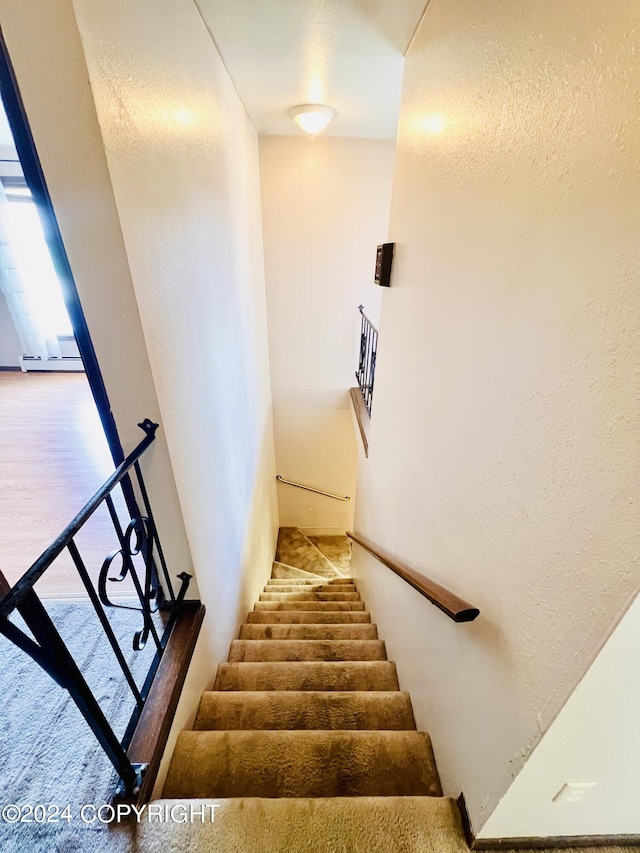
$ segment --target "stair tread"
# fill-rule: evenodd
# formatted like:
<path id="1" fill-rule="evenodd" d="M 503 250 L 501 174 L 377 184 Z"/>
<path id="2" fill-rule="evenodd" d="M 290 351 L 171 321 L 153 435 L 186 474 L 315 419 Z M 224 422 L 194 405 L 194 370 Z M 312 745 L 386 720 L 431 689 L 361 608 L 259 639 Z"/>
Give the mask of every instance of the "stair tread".
<path id="1" fill-rule="evenodd" d="M 301 662 L 228 662 L 219 664 L 213 690 L 376 690 L 399 690 L 395 663 L 387 661 L 350 661 L 332 662 L 305 661 Z"/>
<path id="2" fill-rule="evenodd" d="M 345 535 L 317 535 L 306 534 L 310 540 L 331 562 L 341 572 L 348 573 L 350 569 L 351 557 L 351 540 Z"/>
<path id="3" fill-rule="evenodd" d="M 409 731 L 362 731 L 272 730 L 238 731 L 182 731 L 178 737 L 164 791 L 166 797 L 224 797 L 247 796 L 280 797 L 373 796 L 408 795 L 441 796 L 441 789 L 428 733 Z"/>
<path id="4" fill-rule="evenodd" d="M 142 821 L 137 828 L 140 849 L 154 853 L 171 853 L 201 851 L 241 851 L 245 853 L 291 853 L 295 838 L 295 853 L 317 853 L 321 851 L 348 851 L 352 853 L 422 853 L 426 851 L 446 851 L 450 853 L 468 853 L 455 800 L 441 797 L 358 797 L 265 799 L 244 797 L 231 799 L 201 800 L 196 804 L 205 808 L 205 818 L 178 824 L 170 820 Z M 163 814 L 182 804 L 188 808 L 191 803 L 178 800 L 158 800 L 153 803 Z"/>
<path id="5" fill-rule="evenodd" d="M 386 660 L 386 652 L 384 642 L 379 640 L 339 639 L 298 639 L 266 640 L 241 639 L 232 641 L 228 661 L 306 661 L 311 660 L 348 661 Z"/>
<path id="6" fill-rule="evenodd" d="M 312 610 L 276 610 L 270 609 L 251 611 L 247 616 L 247 624 L 278 624 L 282 623 L 299 624 L 310 624 L 371 623 L 371 617 L 369 611 L 359 610 L 322 611 Z"/>
<path id="7" fill-rule="evenodd" d="M 236 692 L 206 691 L 202 696 L 194 725 L 195 730 L 274 729 L 355 729 L 416 730 L 409 693 L 397 691 L 243 691 Z"/>
<path id="8" fill-rule="evenodd" d="M 296 639 L 311 639 L 315 640 L 332 639 L 340 640 L 345 639 L 378 639 L 376 626 L 371 623 L 354 623 L 298 624 L 286 623 L 278 625 L 274 624 L 260 624 L 247 623 L 241 626 L 239 639 L 260 639 L 269 640 Z"/>

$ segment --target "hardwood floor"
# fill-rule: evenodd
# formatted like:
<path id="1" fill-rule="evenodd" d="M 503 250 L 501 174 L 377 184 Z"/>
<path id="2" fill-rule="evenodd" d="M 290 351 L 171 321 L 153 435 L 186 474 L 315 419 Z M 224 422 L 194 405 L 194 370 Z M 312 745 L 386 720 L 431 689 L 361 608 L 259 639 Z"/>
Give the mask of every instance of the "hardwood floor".
<path id="1" fill-rule="evenodd" d="M 113 463 L 85 374 L 0 372 L 0 568 L 11 584 L 15 583 L 65 527 L 113 470 Z M 106 555 L 119 546 L 105 506 L 102 506 L 78 534 L 76 542 L 92 577 L 96 577 Z M 84 590 L 71 559 L 66 552 L 55 561 L 35 587 L 41 596 L 65 597 L 83 594 Z M 121 493 L 118 488 L 114 494 L 120 517 L 128 519 Z M 130 592 L 131 588 L 127 582 L 118 585 L 117 594 Z"/>

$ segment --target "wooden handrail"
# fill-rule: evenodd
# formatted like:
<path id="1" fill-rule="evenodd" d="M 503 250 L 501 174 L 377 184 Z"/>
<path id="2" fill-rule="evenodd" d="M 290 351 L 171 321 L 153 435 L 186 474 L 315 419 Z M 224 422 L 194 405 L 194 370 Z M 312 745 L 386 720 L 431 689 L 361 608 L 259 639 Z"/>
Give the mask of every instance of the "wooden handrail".
<path id="1" fill-rule="evenodd" d="M 365 538 L 348 530 L 346 535 L 375 557 L 424 596 L 444 613 L 457 623 L 474 621 L 480 613 L 479 609 L 474 607 L 467 602 L 434 581 L 422 574 L 401 563 L 382 551 Z"/>

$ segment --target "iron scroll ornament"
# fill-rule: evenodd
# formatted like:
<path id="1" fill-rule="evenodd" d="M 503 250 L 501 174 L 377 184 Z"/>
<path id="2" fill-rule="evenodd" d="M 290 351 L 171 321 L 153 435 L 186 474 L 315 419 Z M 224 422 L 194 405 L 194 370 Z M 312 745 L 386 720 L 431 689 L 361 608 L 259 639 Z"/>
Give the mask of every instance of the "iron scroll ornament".
<path id="1" fill-rule="evenodd" d="M 135 633 L 132 642 L 134 650 L 138 651 L 144 649 L 150 633 L 157 637 L 152 620 L 152 614 L 158 611 L 163 601 L 163 596 L 153 561 L 153 546 L 154 540 L 152 523 L 148 517 L 142 516 L 130 520 L 121 540 L 121 547 L 109 553 L 101 567 L 98 580 L 98 594 L 103 605 L 114 608 L 134 610 L 143 613 L 144 627 Z M 110 599 L 107 590 L 107 581 L 114 583 L 122 582 L 130 575 L 140 602 L 140 606 L 117 604 Z M 132 558 L 141 554 L 145 567 L 144 588 L 141 584 Z M 108 576 L 111 569 L 118 556 L 122 562 L 117 576 Z"/>

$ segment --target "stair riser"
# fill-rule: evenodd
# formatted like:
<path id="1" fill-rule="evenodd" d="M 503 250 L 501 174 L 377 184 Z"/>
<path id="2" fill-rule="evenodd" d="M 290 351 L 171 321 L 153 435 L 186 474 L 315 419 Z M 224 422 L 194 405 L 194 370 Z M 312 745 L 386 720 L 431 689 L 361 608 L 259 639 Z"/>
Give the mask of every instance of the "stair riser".
<path id="1" fill-rule="evenodd" d="M 386 660 L 386 650 L 383 642 L 378 640 L 253 640 L 234 640 L 231 645 L 228 662 L 293 661 L 359 661 Z"/>
<path id="2" fill-rule="evenodd" d="M 356 592 L 327 592 L 309 591 L 299 592 L 264 592 L 260 594 L 259 601 L 330 601 L 360 601 L 360 595 Z"/>
<path id="3" fill-rule="evenodd" d="M 364 603 L 360 601 L 350 602 L 297 601 L 293 602 L 285 601 L 274 601 L 268 602 L 258 601 L 253 608 L 257 611 L 328 611 L 364 611 Z"/>
<path id="4" fill-rule="evenodd" d="M 328 565 L 323 565 L 302 569 L 292 564 L 284 563 L 285 565 L 289 565 L 292 571 L 281 574 L 277 574 L 276 577 L 287 577 L 290 575 L 310 579 L 315 579 L 316 582 L 327 582 L 334 579 L 341 579 L 342 575 L 334 568 Z"/>
<path id="5" fill-rule="evenodd" d="M 306 691 L 310 690 L 343 691 L 355 690 L 360 691 L 386 691 L 399 689 L 395 664 L 387 661 L 361 661 L 357 662 L 288 662 L 282 663 L 258 662 L 225 663 L 219 665 L 213 690 L 249 691 L 289 690 Z"/>
<path id="6" fill-rule="evenodd" d="M 397 692 L 248 692 L 210 692 L 203 693 L 194 726 L 198 730 L 415 730 L 415 723 L 408 694 Z"/>
<path id="7" fill-rule="evenodd" d="M 416 732 L 370 732 L 278 731 L 244 732 L 186 731 L 179 735 L 164 792 L 165 797 L 324 797 L 347 796 L 439 796 L 441 791 L 428 735 Z"/>
<path id="8" fill-rule="evenodd" d="M 371 623 L 370 613 L 363 611 L 279 611 L 269 610 L 267 611 L 252 611 L 247 616 L 247 622 L 251 624 L 309 624 Z"/>
<path id="9" fill-rule="evenodd" d="M 305 585 L 301 584 L 296 586 L 290 585 L 273 586 L 269 585 L 265 586 L 263 593 L 278 593 L 276 594 L 289 593 L 303 594 L 310 593 L 357 593 L 357 588 L 353 585 L 335 585 L 335 586 L 311 584 Z"/>
<path id="10" fill-rule="evenodd" d="M 372 624 L 360 624 L 294 625 L 290 624 L 276 625 L 266 625 L 244 624 L 240 630 L 240 639 L 249 640 L 349 640 L 373 640 L 378 639 L 376 626 Z"/>

